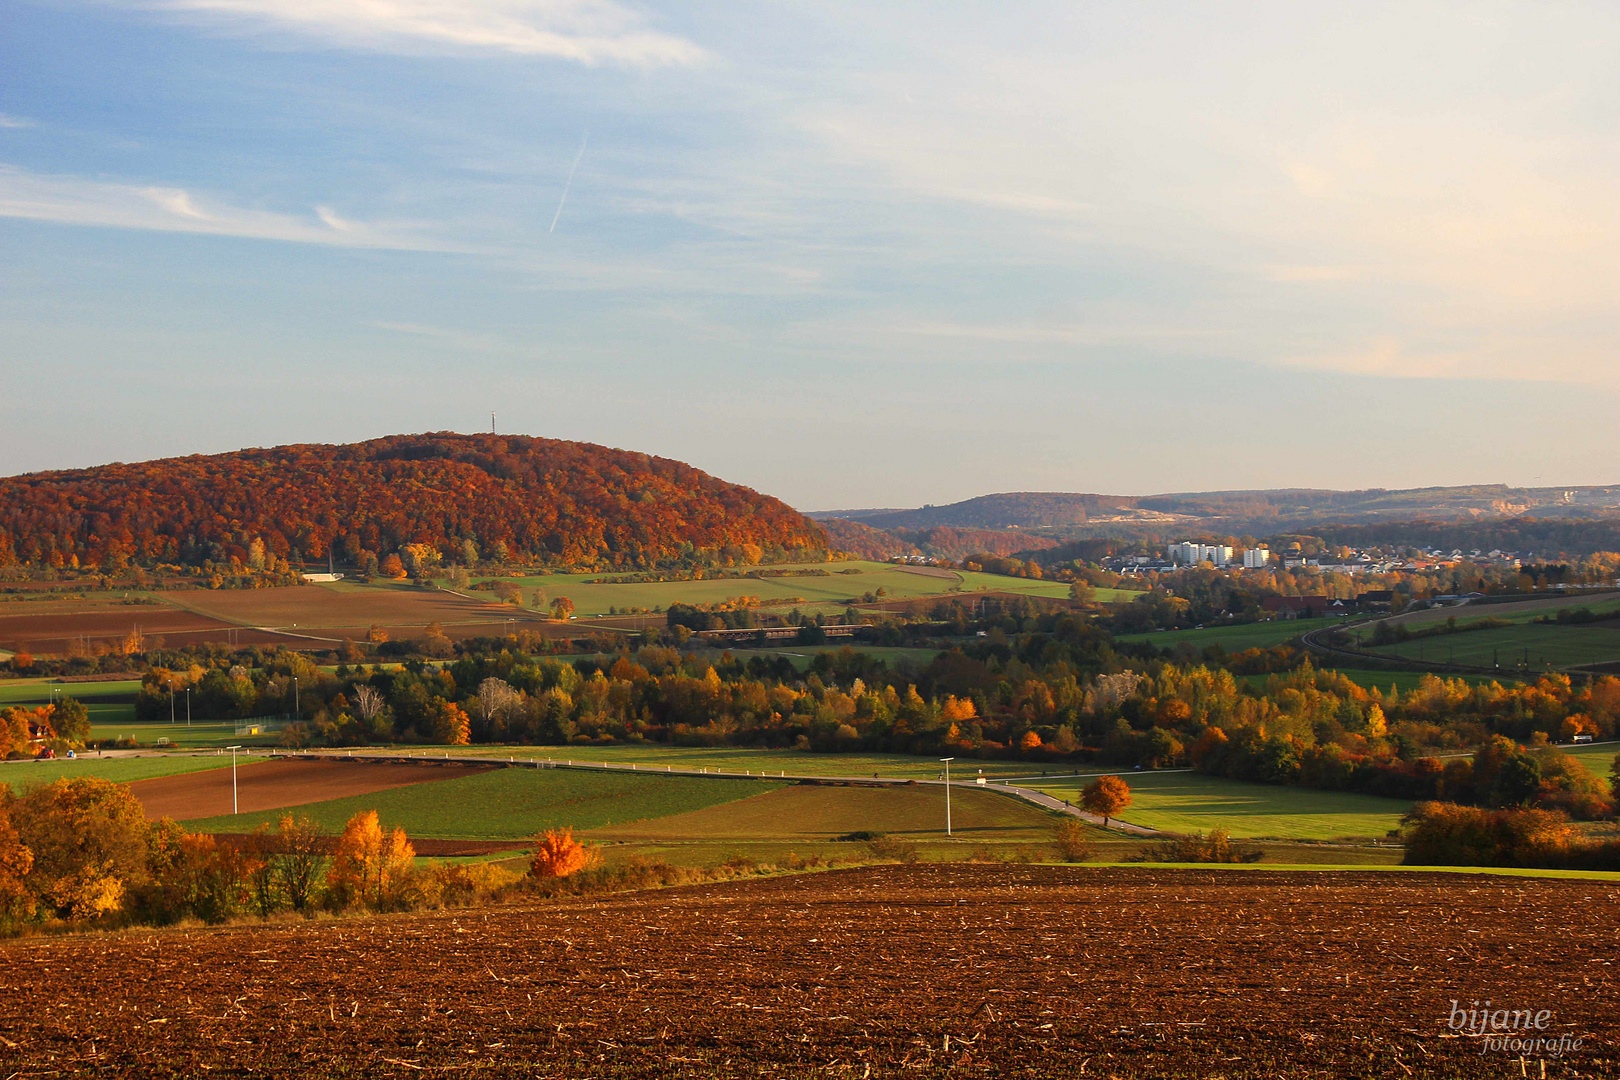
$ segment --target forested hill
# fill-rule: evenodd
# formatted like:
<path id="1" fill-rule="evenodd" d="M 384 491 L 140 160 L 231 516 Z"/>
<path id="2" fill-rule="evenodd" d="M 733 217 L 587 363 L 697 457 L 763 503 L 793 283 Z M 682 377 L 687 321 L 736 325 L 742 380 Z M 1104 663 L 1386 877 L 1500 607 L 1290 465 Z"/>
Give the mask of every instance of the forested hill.
<path id="1" fill-rule="evenodd" d="M 275 559 L 326 561 L 329 550 L 339 564 L 354 565 L 420 544 L 459 560 L 469 539 L 483 555 L 587 568 L 648 566 L 720 552 L 741 561 L 821 554 L 827 541 L 819 527 L 780 501 L 716 478 L 681 462 L 591 444 L 517 436 L 432 434 L 394 436 L 348 445 L 298 445 L 0 478 L 0 563 L 120 567 L 131 560 L 197 565 L 256 558 L 255 539 Z"/>

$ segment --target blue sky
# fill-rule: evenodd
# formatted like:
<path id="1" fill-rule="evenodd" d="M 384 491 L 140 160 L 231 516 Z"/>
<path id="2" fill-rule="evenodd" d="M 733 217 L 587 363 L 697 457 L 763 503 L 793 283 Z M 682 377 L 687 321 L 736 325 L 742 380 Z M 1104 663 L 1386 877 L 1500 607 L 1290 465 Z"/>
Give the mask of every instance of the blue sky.
<path id="1" fill-rule="evenodd" d="M 936 503 L 1007 489 L 1147 492 L 1281 486 L 1619 482 L 1620 272 L 1620 9 L 1611 4 L 651 4 L 562 0 L 10 0 L 0 22 L 0 474 L 297 441 L 348 441 L 400 431 L 485 429 L 590 440 L 680 458 L 808 509 Z"/>

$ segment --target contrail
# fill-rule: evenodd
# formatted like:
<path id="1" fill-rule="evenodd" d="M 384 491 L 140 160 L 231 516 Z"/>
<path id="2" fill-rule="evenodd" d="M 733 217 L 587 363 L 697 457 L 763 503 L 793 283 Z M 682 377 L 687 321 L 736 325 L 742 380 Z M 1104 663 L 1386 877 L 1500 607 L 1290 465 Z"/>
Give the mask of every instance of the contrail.
<path id="1" fill-rule="evenodd" d="M 582 143 L 571 168 L 560 200 L 548 233 L 553 233 L 567 197 L 573 179 L 588 142 L 588 130 L 582 139 Z"/>

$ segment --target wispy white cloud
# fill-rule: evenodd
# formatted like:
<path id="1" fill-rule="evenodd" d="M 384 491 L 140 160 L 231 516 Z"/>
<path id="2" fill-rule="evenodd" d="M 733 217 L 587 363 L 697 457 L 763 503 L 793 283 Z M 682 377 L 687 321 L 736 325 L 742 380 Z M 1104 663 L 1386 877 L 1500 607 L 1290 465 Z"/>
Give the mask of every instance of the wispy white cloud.
<path id="1" fill-rule="evenodd" d="M 36 126 L 35 122 L 31 119 L 0 113 L 0 129 L 17 129 L 30 128 Z"/>
<path id="2" fill-rule="evenodd" d="M 404 250 L 465 250 L 427 236 L 419 227 L 396 224 L 362 224 L 344 221 L 326 207 L 315 208 L 309 217 L 244 208 L 178 188 L 112 183 L 69 176 L 44 175 L 0 165 L 0 217 L 20 218 L 64 224 L 203 234 L 308 244 Z"/>
<path id="3" fill-rule="evenodd" d="M 331 44 L 387 52 L 489 52 L 550 57 L 592 65 L 604 63 L 643 66 L 694 64 L 704 56 L 701 48 L 681 37 L 651 29 L 637 12 L 612 0 L 144 0 L 133 0 L 138 6 L 155 8 L 236 31 L 287 30 Z"/>

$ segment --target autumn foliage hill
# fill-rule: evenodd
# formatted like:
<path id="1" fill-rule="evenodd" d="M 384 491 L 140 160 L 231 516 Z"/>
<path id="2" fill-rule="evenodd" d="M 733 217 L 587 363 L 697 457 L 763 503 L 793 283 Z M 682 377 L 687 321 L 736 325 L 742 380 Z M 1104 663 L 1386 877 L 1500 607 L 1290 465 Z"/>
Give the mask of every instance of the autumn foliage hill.
<path id="1" fill-rule="evenodd" d="M 646 567 L 716 554 L 744 563 L 783 557 L 818 557 L 827 544 L 820 528 L 780 501 L 723 481 L 678 461 L 584 443 L 516 436 L 432 434 L 394 436 L 348 445 L 296 445 L 0 478 L 0 566 L 21 562 L 42 566 L 96 566 L 116 572 L 131 562 L 193 565 L 262 559 L 326 561 L 329 551 L 340 565 L 359 565 L 415 545 L 460 560 L 470 541 L 480 556 L 583 568 Z"/>

